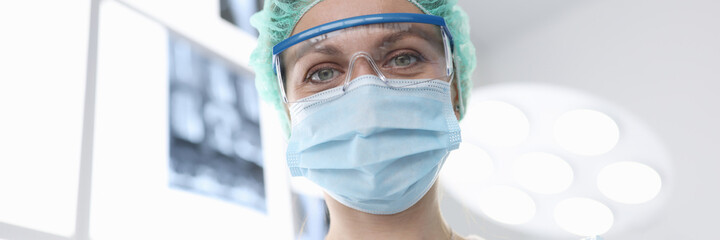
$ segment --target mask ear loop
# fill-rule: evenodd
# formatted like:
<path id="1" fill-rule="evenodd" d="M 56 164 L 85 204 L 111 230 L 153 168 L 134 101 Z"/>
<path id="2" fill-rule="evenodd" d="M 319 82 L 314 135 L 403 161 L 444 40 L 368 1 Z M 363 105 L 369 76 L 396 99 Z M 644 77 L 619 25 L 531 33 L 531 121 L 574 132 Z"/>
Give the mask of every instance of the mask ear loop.
<path id="1" fill-rule="evenodd" d="M 387 80 L 383 73 L 382 73 L 377 65 L 367 52 L 366 52 L 361 51 L 356 53 L 351 56 L 351 60 L 349 64 L 348 70 L 346 74 L 346 78 L 342 89 L 344 93 L 347 89 L 351 80 L 351 78 L 355 63 L 359 58 L 363 58 L 367 60 L 371 67 L 376 73 L 376 74 L 381 80 L 387 84 Z"/>

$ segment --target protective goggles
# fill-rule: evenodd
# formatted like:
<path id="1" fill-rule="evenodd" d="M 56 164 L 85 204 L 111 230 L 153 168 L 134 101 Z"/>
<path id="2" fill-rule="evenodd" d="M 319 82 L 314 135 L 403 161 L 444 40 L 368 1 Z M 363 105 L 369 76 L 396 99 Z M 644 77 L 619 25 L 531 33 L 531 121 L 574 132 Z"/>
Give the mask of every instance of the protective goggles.
<path id="1" fill-rule="evenodd" d="M 389 86 L 399 88 L 411 86 L 424 81 L 440 80 L 450 83 L 453 77 L 452 38 L 443 18 L 431 15 L 408 13 L 386 13 L 353 17 L 332 22 L 309 29 L 292 36 L 273 47 L 273 65 L 284 102 L 289 103 L 324 100 L 320 97 L 306 98 L 330 89 L 341 87 L 344 92 L 352 78 L 373 73 Z"/>

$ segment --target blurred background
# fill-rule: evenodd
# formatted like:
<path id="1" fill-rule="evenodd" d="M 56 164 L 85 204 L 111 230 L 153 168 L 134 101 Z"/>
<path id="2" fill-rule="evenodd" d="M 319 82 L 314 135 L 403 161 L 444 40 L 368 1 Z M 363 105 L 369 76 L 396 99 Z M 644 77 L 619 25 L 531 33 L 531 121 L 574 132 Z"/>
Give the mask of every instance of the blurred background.
<path id="1" fill-rule="evenodd" d="M 263 5 L 261 0 L 174 1 L 108 0 L 51 1 L 0 1 L 0 239 L 323 239 L 329 222 L 319 188 L 303 180 L 290 178 L 284 160 L 285 141 L 275 111 L 257 97 L 249 57 L 257 38 L 247 19 Z M 605 239 L 714 239 L 719 214 L 720 118 L 720 2 L 704 0 L 609 1 L 585 0 L 507 1 L 468 0 L 458 3 L 468 12 L 478 60 L 467 116 L 461 123 L 464 144 L 447 159 L 439 181 L 442 191 L 441 207 L 446 221 L 461 235 L 476 234 L 489 240 L 510 239 L 578 239 L 598 235 Z"/>

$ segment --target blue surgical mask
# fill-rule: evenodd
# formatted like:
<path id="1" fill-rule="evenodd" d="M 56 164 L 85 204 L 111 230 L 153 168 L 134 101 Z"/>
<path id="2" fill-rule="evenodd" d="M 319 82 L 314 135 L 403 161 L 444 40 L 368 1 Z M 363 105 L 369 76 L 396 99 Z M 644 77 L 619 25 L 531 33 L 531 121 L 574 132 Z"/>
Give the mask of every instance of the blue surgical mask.
<path id="1" fill-rule="evenodd" d="M 450 83 L 437 80 L 389 80 L 385 82 L 375 75 L 364 75 L 350 81 L 347 86 L 342 86 L 321 92 L 307 98 L 322 98 L 322 101 L 310 101 L 293 104 L 289 109 L 292 120 L 292 131 L 287 150 L 287 160 L 292 176 L 304 176 L 321 187 L 337 201 L 353 209 L 372 214 L 393 214 L 406 210 L 420 200 L 433 185 L 444 162 L 450 151 L 458 148 L 461 141 L 460 130 L 451 102 Z M 404 86 L 399 88 L 391 86 Z"/>

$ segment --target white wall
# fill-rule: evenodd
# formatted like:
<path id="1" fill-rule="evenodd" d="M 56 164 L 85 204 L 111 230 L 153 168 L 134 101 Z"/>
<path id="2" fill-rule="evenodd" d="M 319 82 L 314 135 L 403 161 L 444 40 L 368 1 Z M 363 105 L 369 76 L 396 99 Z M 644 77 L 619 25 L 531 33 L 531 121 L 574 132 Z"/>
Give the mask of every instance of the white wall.
<path id="1" fill-rule="evenodd" d="M 240 31 L 219 17 L 219 2 L 198 0 L 177 2 L 159 1 L 101 1 L 97 69 L 85 60 L 96 52 L 87 39 L 95 34 L 91 30 L 90 1 L 0 2 L 0 239 L 88 239 L 88 230 L 91 239 L 292 239 L 294 234 L 288 174 L 283 162 L 274 160 L 282 157 L 282 151 L 265 151 L 265 178 L 268 212 L 261 213 L 219 200 L 168 188 L 167 166 L 168 156 L 167 138 L 168 40 L 169 33 L 187 38 L 212 57 L 229 61 L 232 68 L 246 71 L 249 54 L 255 43 L 254 37 Z M 269 106 L 262 104 L 260 108 L 264 146 L 270 146 L 282 140 L 279 124 Z M 86 73 L 97 71 L 97 86 L 85 88 Z M 95 95 L 94 110 L 82 105 L 86 90 Z M 83 127 L 96 137 L 90 146 L 83 142 Z M 79 178 L 81 165 L 92 169 L 92 178 Z M 83 208 L 91 208 L 89 229 L 84 223 Z M 80 162 L 81 151 L 93 153 L 91 162 Z M 85 114 L 85 120 L 95 119 L 94 133 L 82 122 Z M 83 202 L 83 195 L 91 195 L 91 206 L 77 204 Z"/>
<path id="2" fill-rule="evenodd" d="M 717 217 L 720 213 L 720 193 L 717 189 L 720 177 L 715 171 L 720 168 L 720 152 L 716 149 L 720 141 L 720 97 L 717 93 L 720 89 L 720 20 L 720 2 L 704 0 L 674 1 L 670 0 L 652 1 L 647 0 L 627 1 L 549 1 L 545 4 L 526 0 L 513 0 L 500 2 L 484 1 L 465 1 L 461 3 L 471 15 L 473 39 L 478 48 L 478 68 L 473 78 L 477 87 L 513 82 L 539 82 L 557 84 L 574 88 L 602 97 L 636 114 L 658 134 L 670 153 L 675 169 L 673 195 L 657 222 L 648 223 L 648 227 L 614 235 L 607 235 L 606 239 L 704 239 L 716 235 Z M 507 239 L 533 239 L 483 221 L 476 222 L 466 221 L 468 213 L 457 207 L 445 206 L 447 218 L 464 232 L 491 232 L 495 235 L 514 236 Z M 527 6 L 537 6 L 535 11 L 527 10 Z"/>
<path id="3" fill-rule="evenodd" d="M 55 236 L 70 236 L 74 233 L 78 186 L 78 174 L 81 145 L 84 88 L 85 84 L 90 1 L 0 1 L 0 237 L 14 238 L 28 231 L 12 230 L 7 226 L 22 226 L 46 232 Z"/>

